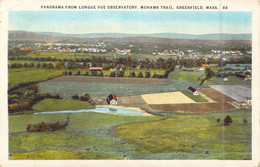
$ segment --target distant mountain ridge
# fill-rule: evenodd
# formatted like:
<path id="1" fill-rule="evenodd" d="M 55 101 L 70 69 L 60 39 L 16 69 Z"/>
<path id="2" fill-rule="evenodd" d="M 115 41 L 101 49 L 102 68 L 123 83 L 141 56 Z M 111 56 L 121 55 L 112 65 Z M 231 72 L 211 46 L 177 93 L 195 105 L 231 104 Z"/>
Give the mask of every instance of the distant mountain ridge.
<path id="1" fill-rule="evenodd" d="M 28 38 L 28 35 L 38 36 L 50 38 L 64 39 L 67 38 L 119 38 L 140 37 L 146 37 L 161 38 L 178 39 L 182 39 L 203 40 L 251 40 L 252 38 L 252 34 L 208 34 L 196 35 L 192 34 L 174 33 L 161 33 L 141 34 L 134 34 L 114 33 L 96 33 L 76 34 L 69 34 L 50 32 L 37 32 L 17 31 L 9 31 L 9 39 L 12 40 L 17 40 L 18 35 L 21 39 L 20 40 L 24 40 L 21 38 Z"/>

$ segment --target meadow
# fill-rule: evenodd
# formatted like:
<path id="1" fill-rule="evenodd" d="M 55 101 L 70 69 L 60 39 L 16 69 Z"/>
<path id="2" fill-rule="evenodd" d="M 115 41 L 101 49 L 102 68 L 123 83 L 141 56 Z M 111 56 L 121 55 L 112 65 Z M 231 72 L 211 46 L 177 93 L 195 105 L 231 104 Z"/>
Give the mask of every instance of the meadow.
<path id="1" fill-rule="evenodd" d="M 9 73 L 8 77 L 9 85 L 12 86 L 12 85 L 22 83 L 31 81 L 32 82 L 39 82 L 47 80 L 62 75 L 63 71 L 62 70 L 40 69 L 9 69 Z"/>
<path id="2" fill-rule="evenodd" d="M 166 80 L 170 82 L 169 83 L 164 85 L 156 84 L 133 84 L 112 83 L 92 82 L 94 83 L 88 82 L 80 82 L 66 81 L 68 82 L 60 81 L 54 81 L 50 80 L 48 81 L 42 82 L 38 84 L 39 90 L 41 92 L 49 93 L 53 95 L 58 94 L 62 97 L 65 98 L 71 98 L 72 95 L 76 93 L 76 94 L 80 95 L 84 93 L 88 93 L 92 97 L 102 97 L 106 96 L 111 93 L 117 94 L 115 95 L 118 96 L 131 96 L 144 94 L 157 93 L 170 92 L 182 90 L 180 91 L 186 91 L 188 87 L 192 85 L 195 87 L 199 87 L 199 83 L 197 82 L 193 82 L 183 80 L 181 81 Z M 204 85 L 205 88 L 208 85 Z"/>
<path id="3" fill-rule="evenodd" d="M 240 111 L 206 114 L 182 114 L 166 113 L 167 117 L 159 116 L 146 117 L 144 116 L 126 116 L 94 113 L 56 114 L 25 115 L 9 116 L 9 159 L 251 159 L 251 112 L 248 110 L 238 110 Z M 62 122 L 66 121 L 68 115 L 70 119 L 68 126 L 64 131 L 48 132 L 35 132 L 27 133 L 26 128 L 29 123 L 36 124 L 42 122 L 49 123 Z M 225 126 L 216 121 L 219 117 L 222 121 L 225 115 L 230 115 L 234 121 L 231 125 Z M 246 124 L 242 123 L 244 118 L 248 121 Z"/>
<path id="4" fill-rule="evenodd" d="M 90 109 L 92 109 L 96 107 L 94 106 L 88 102 L 84 101 L 68 99 L 45 99 L 41 101 L 33 106 L 32 108 L 35 112 L 50 111 L 54 111 L 71 110 Z"/>

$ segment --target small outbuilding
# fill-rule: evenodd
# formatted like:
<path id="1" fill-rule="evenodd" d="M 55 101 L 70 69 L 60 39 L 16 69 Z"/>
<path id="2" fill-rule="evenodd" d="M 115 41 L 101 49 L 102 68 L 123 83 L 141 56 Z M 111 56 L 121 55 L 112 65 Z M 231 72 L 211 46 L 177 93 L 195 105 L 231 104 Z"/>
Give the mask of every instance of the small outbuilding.
<path id="1" fill-rule="evenodd" d="M 189 90 L 187 91 L 193 95 L 199 95 L 199 93 L 196 89 L 191 86 L 187 89 Z"/>
<path id="2" fill-rule="evenodd" d="M 107 98 L 107 100 L 108 104 L 113 105 L 117 105 L 117 99 L 116 95 L 112 94 L 109 94 Z"/>
<path id="3" fill-rule="evenodd" d="M 248 104 L 251 105 L 252 103 L 252 98 L 250 97 L 245 97 L 245 101 L 247 105 Z"/>

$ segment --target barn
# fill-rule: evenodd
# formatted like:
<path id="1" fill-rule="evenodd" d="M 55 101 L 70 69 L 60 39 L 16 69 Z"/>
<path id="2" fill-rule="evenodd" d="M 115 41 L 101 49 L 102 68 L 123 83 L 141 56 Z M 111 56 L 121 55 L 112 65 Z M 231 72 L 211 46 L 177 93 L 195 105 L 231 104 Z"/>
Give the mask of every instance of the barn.
<path id="1" fill-rule="evenodd" d="M 187 91 L 193 95 L 199 95 L 199 93 L 196 89 L 191 86 L 187 89 L 189 90 Z"/>
<path id="2" fill-rule="evenodd" d="M 107 100 L 108 104 L 113 105 L 117 105 L 117 99 L 116 95 L 112 94 L 109 94 L 107 98 Z"/>

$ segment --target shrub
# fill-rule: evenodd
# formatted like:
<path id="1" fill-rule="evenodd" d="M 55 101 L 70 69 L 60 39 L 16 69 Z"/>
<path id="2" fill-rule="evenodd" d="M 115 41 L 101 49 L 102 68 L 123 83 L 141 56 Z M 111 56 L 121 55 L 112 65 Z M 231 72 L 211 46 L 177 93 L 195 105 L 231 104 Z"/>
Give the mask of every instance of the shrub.
<path id="1" fill-rule="evenodd" d="M 228 115 L 227 115 L 224 120 L 224 125 L 229 125 L 233 122 L 232 118 Z"/>
<path id="2" fill-rule="evenodd" d="M 72 99 L 79 99 L 79 95 L 75 94 L 73 94 Z"/>
<path id="3" fill-rule="evenodd" d="M 89 76 L 89 72 L 87 71 L 85 74 L 85 76 Z"/>
<path id="4" fill-rule="evenodd" d="M 26 127 L 27 132 L 34 132 L 35 130 L 35 128 L 33 124 L 28 124 L 27 129 Z"/>
<path id="5" fill-rule="evenodd" d="M 83 101 L 89 101 L 91 99 L 89 94 L 84 94 L 80 96 L 80 100 Z"/>

